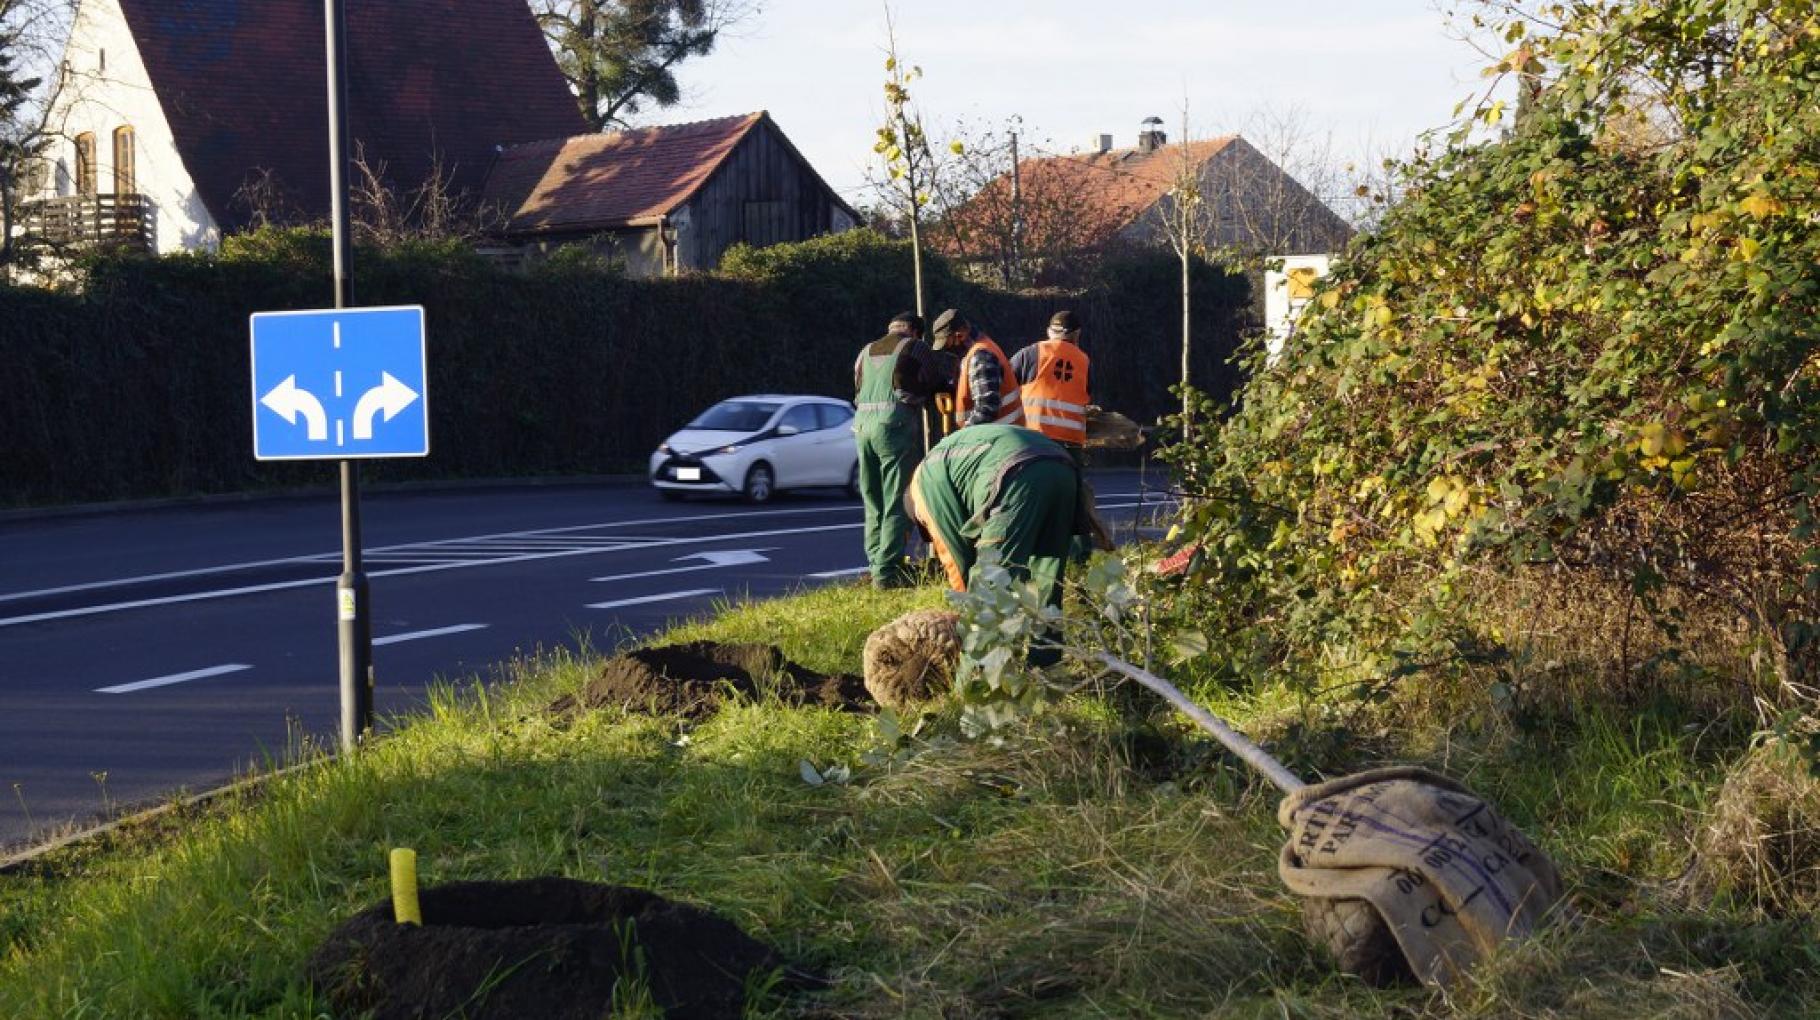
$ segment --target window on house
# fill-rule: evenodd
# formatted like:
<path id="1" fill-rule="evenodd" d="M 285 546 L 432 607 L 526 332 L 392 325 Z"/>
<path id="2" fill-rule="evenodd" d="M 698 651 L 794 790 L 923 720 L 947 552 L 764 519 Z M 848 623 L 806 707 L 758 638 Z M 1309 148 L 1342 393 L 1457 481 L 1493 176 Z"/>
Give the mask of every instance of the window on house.
<path id="1" fill-rule="evenodd" d="M 94 195 L 98 191 L 96 158 L 97 154 L 95 136 L 91 133 L 82 133 L 75 138 L 75 185 L 77 195 Z"/>
<path id="2" fill-rule="evenodd" d="M 749 201 L 744 204 L 744 230 L 742 239 L 747 243 L 756 246 L 764 246 L 792 240 L 788 219 L 788 203 L 780 201 L 761 202 Z"/>
<path id="3" fill-rule="evenodd" d="M 136 150 L 134 129 L 129 126 L 121 126 L 114 131 L 114 191 L 118 196 L 137 193 L 136 178 Z"/>

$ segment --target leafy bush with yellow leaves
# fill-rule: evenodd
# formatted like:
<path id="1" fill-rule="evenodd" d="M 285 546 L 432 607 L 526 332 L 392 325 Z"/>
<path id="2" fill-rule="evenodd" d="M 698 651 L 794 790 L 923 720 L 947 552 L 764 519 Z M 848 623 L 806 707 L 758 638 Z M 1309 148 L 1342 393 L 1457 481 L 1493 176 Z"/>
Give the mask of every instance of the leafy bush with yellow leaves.
<path id="1" fill-rule="evenodd" d="M 1655 607 L 1699 601 L 1735 614 L 1761 642 L 1764 681 L 1784 698 L 1809 697 L 1820 682 L 1820 547 L 1813 532 L 1820 501 L 1820 103 L 1820 16 L 1807 0 L 1656 0 L 1641 4 L 1585 0 L 1549 10 L 1559 30 L 1536 39 L 1514 21 L 1505 36 L 1516 49 L 1491 72 L 1518 75 L 1532 92 L 1500 139 L 1476 144 L 1457 134 L 1440 153 L 1403 166 L 1407 197 L 1336 266 L 1279 362 L 1252 355 L 1253 378 L 1219 436 L 1171 454 L 1194 494 L 1186 530 L 1203 544 L 1196 571 L 1220 583 L 1186 587 L 1212 631 L 1228 634 L 1218 666 L 1237 677 L 1273 670 L 1310 684 L 1337 673 L 1392 675 L 1463 647 L 1453 613 L 1474 570 L 1542 569 L 1584 575 Z M 1502 102 L 1478 111 L 1482 128 L 1507 119 Z"/>

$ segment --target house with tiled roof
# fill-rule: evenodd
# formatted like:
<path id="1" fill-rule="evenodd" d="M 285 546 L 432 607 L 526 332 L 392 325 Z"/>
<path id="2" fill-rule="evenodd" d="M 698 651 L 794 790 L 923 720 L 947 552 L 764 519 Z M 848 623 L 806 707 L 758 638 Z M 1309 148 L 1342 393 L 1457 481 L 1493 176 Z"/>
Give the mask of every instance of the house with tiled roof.
<path id="1" fill-rule="evenodd" d="M 819 177 L 766 114 L 592 136 L 541 32 L 524 0 L 347 0 L 349 131 L 361 166 L 404 208 L 429 185 L 484 227 L 497 227 L 488 248 L 529 255 L 579 240 L 624 258 L 629 271 L 642 274 L 713 265 L 731 243 L 797 240 L 856 224 L 858 217 Z M 330 212 L 324 19 L 322 0 L 79 0 L 50 119 L 57 133 L 19 223 L 22 232 L 58 249 L 113 244 L 160 253 L 215 249 L 224 235 L 264 223 L 322 223 Z"/>
<path id="2" fill-rule="evenodd" d="M 504 148 L 484 190 L 486 202 L 502 213 L 501 239 L 533 254 L 578 241 L 623 261 L 634 276 L 713 268 L 728 247 L 741 242 L 762 246 L 856 227 L 859 215 L 826 184 L 765 111 L 755 113 L 700 122 L 545 140 Z"/>
<path id="3" fill-rule="evenodd" d="M 225 234 L 262 220 L 318 222 L 329 212 L 324 16 L 321 0 L 80 0 L 64 57 L 52 122 L 60 137 L 49 154 L 38 195 L 23 228 L 54 241 L 114 241 L 162 252 L 213 248 Z M 500 146 L 577 133 L 585 124 L 535 21 L 522 0 L 348 0 L 349 129 L 357 152 L 387 188 L 406 196 L 437 176 L 449 195 L 479 195 Z"/>
<path id="4" fill-rule="evenodd" d="M 1162 225 L 1175 189 L 1187 173 L 1197 180 L 1206 205 L 1201 248 L 1268 256 L 1339 251 L 1353 235 L 1353 227 L 1300 183 L 1238 134 L 1172 144 L 1155 119 L 1146 122 L 1133 148 L 1114 149 L 1111 135 L 1099 135 L 1089 151 L 1019 160 L 1016 182 L 1008 170 L 947 215 L 934 237 L 950 257 L 989 265 L 1003 260 L 1015 244 L 1016 257 L 1033 264 L 1124 247 L 1162 246 L 1168 242 Z"/>

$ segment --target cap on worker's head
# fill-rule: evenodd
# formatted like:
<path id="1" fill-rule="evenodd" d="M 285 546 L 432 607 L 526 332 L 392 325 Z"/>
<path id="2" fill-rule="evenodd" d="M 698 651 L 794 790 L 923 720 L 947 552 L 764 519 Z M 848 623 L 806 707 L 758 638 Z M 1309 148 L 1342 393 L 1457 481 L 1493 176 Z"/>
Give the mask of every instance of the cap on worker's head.
<path id="1" fill-rule="evenodd" d="M 933 343 L 938 350 L 948 346 L 948 336 L 952 329 L 965 329 L 971 325 L 959 312 L 957 308 L 948 308 L 939 314 L 934 321 L 932 329 Z"/>
<path id="2" fill-rule="evenodd" d="M 1047 333 L 1050 338 L 1059 338 L 1072 336 L 1079 333 L 1081 327 L 1079 318 L 1073 311 L 1057 311 L 1051 318 L 1048 326 Z"/>
<path id="3" fill-rule="evenodd" d="M 888 330 L 891 334 L 919 336 L 922 332 L 923 321 L 921 317 L 912 312 L 907 311 L 898 314 L 890 322 Z"/>

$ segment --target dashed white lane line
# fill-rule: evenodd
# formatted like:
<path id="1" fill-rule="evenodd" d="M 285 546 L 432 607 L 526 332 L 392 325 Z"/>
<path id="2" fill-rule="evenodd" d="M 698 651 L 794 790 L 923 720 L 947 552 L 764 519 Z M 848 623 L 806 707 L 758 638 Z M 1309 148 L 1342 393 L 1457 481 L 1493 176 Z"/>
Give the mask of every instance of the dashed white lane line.
<path id="1" fill-rule="evenodd" d="M 610 609 L 689 598 L 720 593 L 721 589 L 711 588 L 667 593 L 598 603 L 589 604 L 587 608 L 600 609 Z"/>
<path id="2" fill-rule="evenodd" d="M 869 572 L 869 567 L 865 566 L 808 574 L 807 577 L 818 579 L 830 579 L 855 576 Z"/>
<path id="3" fill-rule="evenodd" d="M 245 664 L 228 664 L 219 666 L 170 675 L 124 684 L 96 689 L 96 693 L 109 694 L 124 694 L 154 688 L 163 687 L 216 676 L 249 670 L 252 666 Z"/>
<path id="4" fill-rule="evenodd" d="M 487 628 L 488 624 L 469 623 L 419 631 L 403 633 L 374 638 L 372 642 L 374 647 L 463 633 Z"/>

